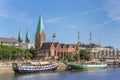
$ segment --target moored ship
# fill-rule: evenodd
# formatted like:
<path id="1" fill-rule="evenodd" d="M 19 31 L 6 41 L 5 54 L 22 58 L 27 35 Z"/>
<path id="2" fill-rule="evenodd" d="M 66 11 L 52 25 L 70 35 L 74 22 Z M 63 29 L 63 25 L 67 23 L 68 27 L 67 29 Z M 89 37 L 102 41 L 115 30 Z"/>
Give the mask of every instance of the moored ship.
<path id="1" fill-rule="evenodd" d="M 107 64 L 105 63 L 100 62 L 96 61 L 98 62 L 94 61 L 96 62 L 89 61 L 89 63 L 80 63 L 80 35 L 78 31 L 78 54 L 77 52 L 78 56 L 77 55 L 78 59 L 78 62 L 76 63 L 68 63 L 63 59 L 62 58 L 63 63 L 67 65 L 69 69 L 69 70 L 74 71 L 88 70 L 99 69 L 103 69 L 107 67 Z M 90 43 L 90 54 L 92 54 L 91 51 L 91 40 Z M 90 41 L 91 39 L 91 32 L 90 34 Z"/>
<path id="2" fill-rule="evenodd" d="M 33 73 L 46 72 L 53 72 L 57 70 L 58 64 L 59 63 L 51 62 L 29 62 L 25 63 L 14 63 L 12 64 L 14 72 L 17 73 Z"/>
<path id="3" fill-rule="evenodd" d="M 105 69 L 107 66 L 107 64 L 103 64 L 101 63 L 97 64 L 93 63 L 95 64 L 83 64 L 79 65 L 75 64 L 68 64 L 68 65 L 71 69 L 73 71 L 86 70 L 101 69 Z"/>

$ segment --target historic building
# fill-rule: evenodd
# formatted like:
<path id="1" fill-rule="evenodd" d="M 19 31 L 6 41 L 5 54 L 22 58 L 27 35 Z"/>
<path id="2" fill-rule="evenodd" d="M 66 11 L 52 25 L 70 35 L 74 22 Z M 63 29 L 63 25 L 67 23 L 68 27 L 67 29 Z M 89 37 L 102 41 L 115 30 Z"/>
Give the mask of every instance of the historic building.
<path id="1" fill-rule="evenodd" d="M 103 47 L 101 50 L 101 56 L 102 54 L 104 58 L 119 58 L 120 54 L 119 50 L 111 46 L 105 46 L 107 47 Z"/>
<path id="2" fill-rule="evenodd" d="M 91 47 L 92 49 L 91 48 L 92 52 L 91 50 L 92 54 L 91 54 L 93 59 L 102 58 L 119 58 L 120 54 L 119 50 L 116 48 L 111 47 L 113 46 L 109 46 L 103 47 L 97 44 L 90 44 L 93 46 Z M 89 51 L 90 49 L 90 45 L 83 44 L 81 45 L 82 49 L 85 49 Z"/>
<path id="3" fill-rule="evenodd" d="M 39 52 L 38 55 L 37 55 L 39 59 L 60 59 L 71 54 L 75 53 L 76 52 L 76 48 L 74 46 L 63 44 L 61 44 L 57 42 L 56 43 L 50 42 L 45 42 L 47 43 L 43 43 L 40 49 L 39 48 Z"/>
<path id="4" fill-rule="evenodd" d="M 75 53 L 75 47 L 74 47 L 71 45 L 62 44 L 58 42 L 46 42 L 46 37 L 45 33 L 44 28 L 42 17 L 43 16 L 40 16 L 38 24 L 36 33 L 35 38 L 35 48 L 39 50 L 37 56 L 39 59 L 60 59 L 70 54 L 71 53 Z"/>
<path id="5" fill-rule="evenodd" d="M 76 53 L 77 49 L 77 44 L 73 45 L 67 44 L 62 44 L 58 42 L 52 42 L 54 41 L 50 42 L 46 42 L 46 37 L 44 29 L 44 25 L 43 23 L 42 16 L 40 16 L 38 23 L 37 29 L 35 37 L 35 48 L 39 50 L 37 56 L 39 59 L 60 59 L 73 53 Z M 102 47 L 99 45 L 95 44 L 91 44 L 91 54 L 93 59 L 95 58 L 99 58 L 104 56 L 105 57 L 116 57 L 120 55 L 116 49 L 114 49 L 107 47 Z M 90 45 L 85 44 L 81 44 L 80 47 L 80 49 L 86 50 L 90 51 Z"/>
<path id="6" fill-rule="evenodd" d="M 30 36 L 28 30 L 27 31 L 25 41 L 25 43 L 30 43 Z"/>
<path id="7" fill-rule="evenodd" d="M 0 45 L 6 45 L 11 46 L 15 46 L 19 43 L 18 42 L 15 38 L 0 38 Z"/>
<path id="8" fill-rule="evenodd" d="M 21 31 L 19 31 L 18 38 L 18 42 L 21 43 L 22 41 L 22 35 Z"/>
<path id="9" fill-rule="evenodd" d="M 27 31 L 25 40 L 25 44 L 24 42 L 23 44 L 22 35 L 21 31 L 19 31 L 18 38 L 18 40 L 14 38 L 0 38 L 0 45 L 14 46 L 18 48 L 28 49 L 33 48 L 34 48 L 34 44 L 30 43 L 30 39 L 29 32 Z"/>
<path id="10" fill-rule="evenodd" d="M 35 48 L 37 49 L 41 48 L 42 45 L 45 41 L 46 43 L 46 38 L 44 30 L 44 26 L 42 18 L 42 16 L 40 16 L 38 24 L 36 33 L 35 38 Z"/>
<path id="11" fill-rule="evenodd" d="M 18 45 L 15 47 L 24 48 L 22 49 L 27 49 L 34 48 L 34 44 L 30 43 L 30 37 L 28 29 L 26 35 L 25 39 L 25 43 L 23 43 L 22 36 L 21 30 L 20 32 L 19 30 L 18 39 Z"/>

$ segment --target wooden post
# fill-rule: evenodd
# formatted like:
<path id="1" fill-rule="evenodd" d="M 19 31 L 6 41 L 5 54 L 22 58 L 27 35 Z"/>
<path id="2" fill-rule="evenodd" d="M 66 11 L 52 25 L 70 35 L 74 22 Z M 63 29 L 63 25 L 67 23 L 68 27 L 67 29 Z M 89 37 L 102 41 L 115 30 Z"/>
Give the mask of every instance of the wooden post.
<path id="1" fill-rule="evenodd" d="M 80 65 L 80 32 L 78 32 L 78 52 L 77 50 L 78 56 L 78 65 Z"/>
<path id="2" fill-rule="evenodd" d="M 92 38 L 92 33 L 90 31 L 90 56 L 92 60 L 92 44 L 91 46 Z"/>
<path id="3" fill-rule="evenodd" d="M 100 47 L 100 38 L 99 40 L 99 50 L 98 55 L 98 59 L 100 59 L 101 52 Z"/>

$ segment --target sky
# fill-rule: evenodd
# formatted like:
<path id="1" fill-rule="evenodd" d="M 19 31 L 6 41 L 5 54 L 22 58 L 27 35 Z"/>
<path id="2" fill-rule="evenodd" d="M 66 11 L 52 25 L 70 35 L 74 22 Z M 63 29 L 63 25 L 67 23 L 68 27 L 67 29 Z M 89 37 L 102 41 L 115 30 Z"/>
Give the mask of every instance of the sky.
<path id="1" fill-rule="evenodd" d="M 25 41 L 25 38 L 27 30 L 29 31 L 30 37 L 31 42 L 34 43 L 35 41 L 35 35 L 38 23 L 39 17 L 41 15 L 42 15 L 44 24 L 44 27 L 46 35 L 46 41 L 48 42 L 52 41 L 52 35 L 55 31 L 56 37 L 54 41 L 57 42 L 71 44 L 77 43 L 77 40 L 78 32 L 80 32 L 80 40 L 82 43 L 89 44 L 90 32 L 92 32 L 92 43 L 94 43 L 98 44 L 100 39 L 100 41 L 102 46 L 112 46 L 116 48 L 120 49 L 120 0 L 0 0 L 0 37 L 7 37 L 11 38 L 12 37 L 17 39 L 18 37 L 19 30 L 21 30 L 23 37 L 23 41 Z"/>

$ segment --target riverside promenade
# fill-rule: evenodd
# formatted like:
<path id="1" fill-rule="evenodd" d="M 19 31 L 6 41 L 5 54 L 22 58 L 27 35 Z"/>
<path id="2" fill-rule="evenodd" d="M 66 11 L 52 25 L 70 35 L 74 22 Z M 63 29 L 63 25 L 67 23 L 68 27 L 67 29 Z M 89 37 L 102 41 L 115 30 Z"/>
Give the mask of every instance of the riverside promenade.
<path id="1" fill-rule="evenodd" d="M 10 73 L 8 72 L 13 73 L 12 64 L 14 62 L 10 61 L 0 61 L 0 73 Z"/>
<path id="2" fill-rule="evenodd" d="M 16 61 L 0 61 L 0 73 L 14 73 L 12 67 L 12 63 Z M 109 65 L 111 65 L 107 67 L 109 68 L 113 68 L 120 67 L 120 60 L 109 60 L 105 62 Z M 57 69 L 57 72 L 64 72 L 66 68 L 66 66 L 63 62 L 62 64 L 62 61 L 57 61 L 51 60 L 48 62 L 57 62 L 59 65 Z M 32 61 L 34 60 L 29 60 Z M 17 62 L 19 62 L 18 60 Z M 37 61 L 38 61 L 38 60 L 37 59 Z"/>

